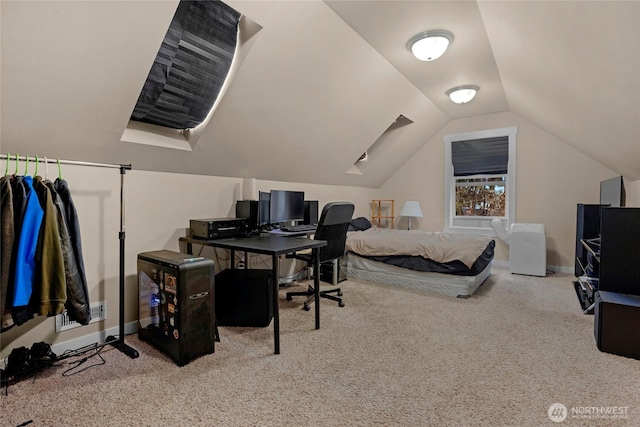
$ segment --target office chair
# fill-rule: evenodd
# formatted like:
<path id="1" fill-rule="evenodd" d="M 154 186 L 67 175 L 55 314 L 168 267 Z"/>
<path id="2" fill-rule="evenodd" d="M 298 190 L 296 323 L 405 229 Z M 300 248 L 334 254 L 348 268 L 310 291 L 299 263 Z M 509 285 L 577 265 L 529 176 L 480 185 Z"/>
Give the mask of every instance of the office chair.
<path id="1" fill-rule="evenodd" d="M 320 265 L 331 262 L 336 263 L 340 257 L 344 255 L 347 231 L 349 225 L 354 211 L 354 204 L 347 202 L 333 202 L 325 205 L 323 209 L 314 235 L 314 239 L 327 241 L 327 246 L 323 247 L 319 249 L 319 261 Z M 306 311 L 310 310 L 310 303 L 315 299 L 315 289 L 310 284 L 307 291 L 297 292 L 288 292 L 286 295 L 286 300 L 291 301 L 293 296 L 306 296 L 308 297 L 304 304 L 304 308 Z M 343 295 L 340 287 L 328 290 L 320 291 L 320 297 L 329 299 L 338 302 L 340 307 L 344 307 L 344 303 L 340 297 Z M 308 267 L 312 266 L 314 262 L 313 253 L 295 253 L 286 256 L 289 258 L 299 259 L 306 262 Z M 320 274 L 320 268 L 312 274 Z"/>

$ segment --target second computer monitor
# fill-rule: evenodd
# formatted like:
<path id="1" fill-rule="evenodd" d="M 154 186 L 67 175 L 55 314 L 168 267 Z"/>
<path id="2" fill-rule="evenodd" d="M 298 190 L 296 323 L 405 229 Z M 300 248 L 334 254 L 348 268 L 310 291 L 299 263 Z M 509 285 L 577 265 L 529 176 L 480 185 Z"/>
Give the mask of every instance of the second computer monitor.
<path id="1" fill-rule="evenodd" d="M 291 222 L 304 221 L 304 192 L 297 191 L 275 190 L 271 190 L 270 201 L 270 223 L 274 224 L 286 222 Z"/>
<path id="2" fill-rule="evenodd" d="M 270 192 L 264 192 L 260 191 L 259 194 L 258 221 L 258 225 L 266 225 L 270 223 Z"/>

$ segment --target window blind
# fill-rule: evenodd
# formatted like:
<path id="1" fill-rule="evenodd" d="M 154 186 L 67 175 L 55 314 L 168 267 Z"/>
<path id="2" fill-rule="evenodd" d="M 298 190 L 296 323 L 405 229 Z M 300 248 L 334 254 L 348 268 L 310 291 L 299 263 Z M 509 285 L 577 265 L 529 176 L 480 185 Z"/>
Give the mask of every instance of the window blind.
<path id="1" fill-rule="evenodd" d="M 451 145 L 454 176 L 465 176 L 481 174 L 506 174 L 508 171 L 508 136 L 490 138 L 461 141 L 453 141 Z"/>
<path id="2" fill-rule="evenodd" d="M 158 125 L 175 129 L 187 129 L 194 128 L 205 120 L 217 98 L 231 66 L 237 43 L 238 25 L 241 14 L 220 1 L 181 1 L 178 7 L 141 92 L 131 117 L 132 120 Z"/>

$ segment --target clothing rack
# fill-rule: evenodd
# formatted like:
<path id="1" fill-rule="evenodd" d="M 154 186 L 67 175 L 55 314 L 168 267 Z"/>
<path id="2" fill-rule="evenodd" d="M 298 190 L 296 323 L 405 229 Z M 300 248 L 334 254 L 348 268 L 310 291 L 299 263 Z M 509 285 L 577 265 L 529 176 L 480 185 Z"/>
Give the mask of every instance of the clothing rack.
<path id="1" fill-rule="evenodd" d="M 120 182 L 120 220 L 119 243 L 119 335 L 117 338 L 113 336 L 108 336 L 102 345 L 111 345 L 131 358 L 137 358 L 139 355 L 138 351 L 127 345 L 124 341 L 124 326 L 125 322 L 124 318 L 125 272 L 124 266 L 125 262 L 125 223 L 124 200 L 124 176 L 127 170 L 132 170 L 131 164 L 113 164 L 86 162 L 82 161 L 65 160 L 26 156 L 0 154 L 0 158 L 7 160 L 7 162 L 14 160 L 17 162 L 21 160 L 27 161 L 32 160 L 39 162 L 93 167 L 112 168 L 119 169 L 121 177 Z"/>

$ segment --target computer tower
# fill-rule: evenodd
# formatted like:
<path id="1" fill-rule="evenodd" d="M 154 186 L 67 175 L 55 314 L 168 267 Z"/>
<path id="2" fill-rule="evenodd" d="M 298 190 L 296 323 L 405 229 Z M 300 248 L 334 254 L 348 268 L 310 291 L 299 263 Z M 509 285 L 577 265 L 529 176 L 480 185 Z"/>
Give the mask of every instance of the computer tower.
<path id="1" fill-rule="evenodd" d="M 321 281 L 335 285 L 347 279 L 346 276 L 346 265 L 343 265 L 341 257 L 331 262 L 326 262 L 320 265 L 320 279 Z"/>
<path id="2" fill-rule="evenodd" d="M 273 318 L 273 296 L 274 288 L 271 270 L 253 269 L 225 269 L 216 275 L 215 284 L 216 317 L 218 326 L 267 327 Z"/>
<path id="3" fill-rule="evenodd" d="M 214 352 L 215 312 L 214 289 L 214 260 L 166 250 L 150 252 L 140 253 L 137 260 L 139 297 L 138 336 L 142 340 L 150 343 L 171 357 L 178 366 L 183 366 L 196 357 Z"/>
<path id="4" fill-rule="evenodd" d="M 599 350 L 609 353 L 636 359 L 640 359 L 640 296 L 603 291 L 597 291 L 595 295 L 594 332 L 596 343 Z"/>
<path id="5" fill-rule="evenodd" d="M 304 201 L 304 224 L 317 224 L 319 216 L 318 215 L 318 201 Z"/>

